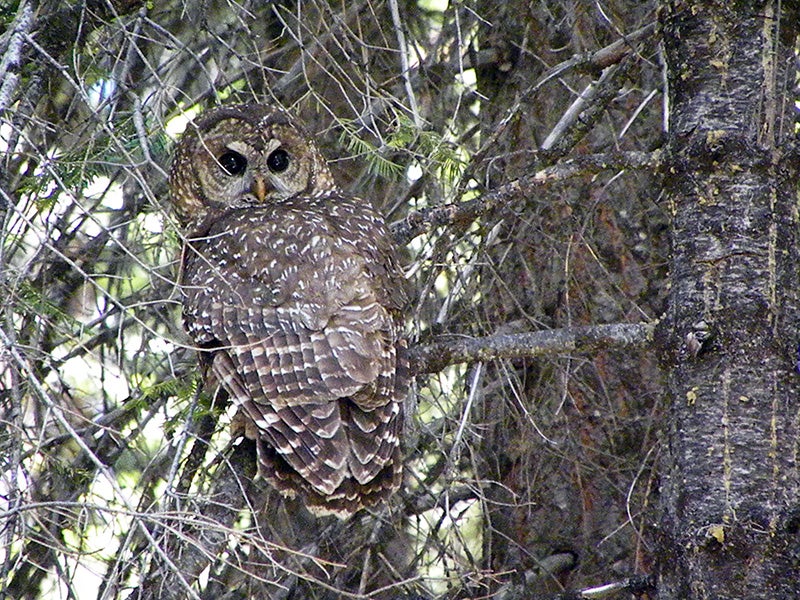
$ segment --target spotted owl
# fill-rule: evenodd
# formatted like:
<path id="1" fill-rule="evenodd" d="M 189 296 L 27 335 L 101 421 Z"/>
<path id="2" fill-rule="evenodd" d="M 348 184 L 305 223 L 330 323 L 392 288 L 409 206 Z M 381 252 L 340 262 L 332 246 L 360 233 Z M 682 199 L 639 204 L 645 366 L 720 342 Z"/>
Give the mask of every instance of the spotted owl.
<path id="1" fill-rule="evenodd" d="M 394 242 L 383 220 L 366 201 L 345 194 L 335 185 L 331 172 L 315 145 L 284 110 L 254 104 L 226 106 L 208 111 L 188 126 L 177 147 L 170 174 L 170 195 L 185 236 L 180 277 L 184 326 L 199 350 L 207 385 L 221 385 L 239 408 L 257 444 L 259 471 L 284 496 L 299 496 L 314 513 L 344 516 L 383 500 L 398 489 L 402 475 L 400 442 L 408 377 L 407 347 L 402 334 L 402 312 L 408 300 Z"/>

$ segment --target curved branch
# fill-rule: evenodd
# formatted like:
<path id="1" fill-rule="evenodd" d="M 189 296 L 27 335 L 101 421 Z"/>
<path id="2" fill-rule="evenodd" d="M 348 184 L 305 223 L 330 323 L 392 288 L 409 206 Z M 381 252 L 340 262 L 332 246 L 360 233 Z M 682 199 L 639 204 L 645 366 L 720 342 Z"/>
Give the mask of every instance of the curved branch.
<path id="1" fill-rule="evenodd" d="M 620 323 L 537 331 L 518 334 L 502 334 L 477 338 L 462 336 L 440 336 L 432 343 L 411 349 L 412 372 L 419 374 L 437 372 L 450 365 L 468 362 L 480 362 L 500 359 L 531 358 L 542 356 L 595 350 L 601 348 L 643 347 L 652 343 L 656 322 L 631 324 Z"/>

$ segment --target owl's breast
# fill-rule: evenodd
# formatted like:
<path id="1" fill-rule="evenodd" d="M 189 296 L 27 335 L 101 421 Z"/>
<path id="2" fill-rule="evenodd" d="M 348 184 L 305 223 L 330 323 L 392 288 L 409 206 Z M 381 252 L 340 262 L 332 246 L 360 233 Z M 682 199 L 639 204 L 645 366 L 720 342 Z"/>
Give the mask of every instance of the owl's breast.
<path id="1" fill-rule="evenodd" d="M 371 268 L 372 259 L 351 239 L 362 234 L 359 230 L 350 235 L 342 235 L 343 223 L 333 223 L 331 217 L 313 205 L 309 207 L 289 206 L 230 211 L 217 218 L 206 232 L 187 241 L 184 259 L 183 293 L 189 305 L 202 299 L 244 309 L 255 306 L 295 307 L 305 326 L 313 330 L 321 330 L 343 306 L 374 301 L 376 288 L 380 285 L 373 274 L 381 269 Z"/>

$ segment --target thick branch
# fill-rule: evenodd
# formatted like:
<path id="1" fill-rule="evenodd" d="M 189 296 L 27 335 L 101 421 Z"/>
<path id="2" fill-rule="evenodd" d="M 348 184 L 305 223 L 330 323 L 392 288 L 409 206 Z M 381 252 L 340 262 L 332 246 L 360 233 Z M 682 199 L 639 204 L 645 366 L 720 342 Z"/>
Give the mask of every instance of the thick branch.
<path id="1" fill-rule="evenodd" d="M 487 361 L 499 359 L 530 358 L 548 355 L 590 351 L 599 348 L 619 348 L 648 345 L 652 342 L 655 323 L 624 324 L 620 323 L 529 332 L 520 334 L 503 334 L 478 338 L 462 336 L 440 336 L 434 343 L 414 348 L 411 353 L 412 371 L 417 374 L 437 372 L 452 364 Z"/>
<path id="2" fill-rule="evenodd" d="M 28 32 L 33 21 L 33 7 L 31 3 L 23 3 L 20 7 L 10 28 L 0 41 L 3 51 L 3 55 L 0 59 L 0 101 L 0 114 L 3 114 L 12 102 L 12 97 L 20 77 L 17 71 L 20 65 L 24 38 Z"/>

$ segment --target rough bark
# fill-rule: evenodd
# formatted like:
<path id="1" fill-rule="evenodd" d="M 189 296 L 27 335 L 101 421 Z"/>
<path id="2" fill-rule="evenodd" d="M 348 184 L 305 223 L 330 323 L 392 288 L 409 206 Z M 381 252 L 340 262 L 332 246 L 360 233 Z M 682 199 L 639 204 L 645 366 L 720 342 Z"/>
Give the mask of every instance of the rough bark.
<path id="1" fill-rule="evenodd" d="M 798 331 L 798 260 L 797 163 L 794 151 L 793 90 L 795 80 L 794 51 L 798 24 L 797 3 L 775 2 L 664 2 L 661 11 L 670 100 L 669 158 L 666 166 L 665 195 L 672 213 L 671 295 L 660 338 L 668 377 L 667 445 L 663 463 L 659 598 L 791 598 L 800 591 L 800 546 L 798 542 L 800 482 L 797 463 L 800 384 L 796 368 Z"/>

